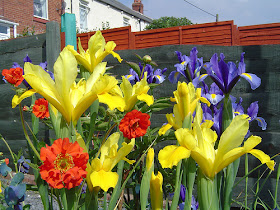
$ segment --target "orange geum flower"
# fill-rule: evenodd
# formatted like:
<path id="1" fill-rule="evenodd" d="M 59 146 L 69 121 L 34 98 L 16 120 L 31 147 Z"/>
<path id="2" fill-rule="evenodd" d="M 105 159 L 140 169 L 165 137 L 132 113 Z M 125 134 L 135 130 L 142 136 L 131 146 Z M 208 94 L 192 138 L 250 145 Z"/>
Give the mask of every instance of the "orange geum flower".
<path id="1" fill-rule="evenodd" d="M 38 118 L 42 119 L 44 118 L 48 118 L 50 117 L 48 107 L 48 101 L 43 98 L 40 98 L 36 100 L 34 105 L 32 109 L 33 114 Z"/>
<path id="2" fill-rule="evenodd" d="M 17 68 L 12 68 L 8 70 L 9 69 L 5 69 L 2 71 L 2 75 L 3 75 L 5 80 L 16 87 L 18 87 L 22 82 L 24 80 L 23 75 L 23 69 L 19 67 L 15 67 Z"/>
<path id="3" fill-rule="evenodd" d="M 121 121 L 119 125 L 119 128 L 120 130 L 123 134 L 123 136 L 129 139 L 140 137 L 145 135 L 149 126 L 150 126 L 150 117 L 148 114 L 144 113 L 141 112 L 137 110 L 133 110 L 133 111 L 127 113 Z"/>
<path id="4" fill-rule="evenodd" d="M 44 180 L 53 188 L 59 189 L 64 188 L 70 189 L 74 187 L 79 186 L 83 179 L 87 176 L 86 167 L 89 157 L 88 153 L 83 152 L 83 148 L 79 146 L 78 142 L 71 143 L 68 138 L 61 139 L 61 138 L 54 141 L 54 143 L 50 146 L 43 147 L 40 152 L 40 157 L 43 163 L 40 167 L 40 174 L 43 180 Z"/>

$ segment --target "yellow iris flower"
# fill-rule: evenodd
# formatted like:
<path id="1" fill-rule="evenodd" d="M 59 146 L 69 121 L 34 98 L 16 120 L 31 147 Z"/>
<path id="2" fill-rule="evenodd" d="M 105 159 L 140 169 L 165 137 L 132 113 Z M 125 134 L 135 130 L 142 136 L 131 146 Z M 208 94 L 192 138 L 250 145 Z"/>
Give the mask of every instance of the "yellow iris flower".
<path id="1" fill-rule="evenodd" d="M 116 46 L 115 42 L 111 41 L 110 41 L 106 43 L 105 40 L 100 31 L 97 31 L 90 39 L 88 43 L 88 48 L 85 52 L 81 44 L 80 40 L 80 38 L 78 43 L 79 53 L 75 50 L 73 46 L 69 45 L 67 46 L 68 50 L 70 50 L 76 58 L 79 63 L 85 67 L 88 71 L 92 73 L 97 65 L 102 62 L 105 57 L 110 54 L 112 54 L 120 62 L 122 61 L 121 57 L 117 53 L 113 51 Z"/>
<path id="2" fill-rule="evenodd" d="M 240 115 L 235 117 L 227 129 L 223 133 L 220 139 L 217 149 L 213 148 L 217 139 L 217 135 L 214 131 L 210 129 L 211 125 L 207 122 L 200 125 L 202 116 L 196 118 L 192 130 L 181 128 L 175 131 L 176 138 L 180 146 L 172 145 L 166 147 L 159 152 L 158 158 L 163 168 L 172 168 L 175 164 L 176 166 L 181 159 L 187 158 L 190 156 L 196 161 L 200 168 L 206 176 L 212 179 L 217 173 L 234 161 L 246 153 L 250 153 L 259 159 L 264 165 L 264 163 L 272 170 L 274 170 L 274 161 L 270 159 L 270 157 L 263 152 L 253 148 L 261 142 L 261 138 L 258 136 L 251 136 L 245 141 L 243 146 L 240 146 L 249 128 L 249 121 L 247 115 Z M 202 111 L 200 107 L 198 115 L 202 115 Z"/>
<path id="3" fill-rule="evenodd" d="M 20 95 L 14 95 L 14 96 L 12 100 L 12 108 L 14 108 L 20 103 L 21 103 L 22 100 L 31 96 L 35 93 L 37 92 L 33 89 L 31 89 L 26 91 Z"/>
<path id="4" fill-rule="evenodd" d="M 153 210 L 162 210 L 163 208 L 163 189 L 162 191 L 163 178 L 162 174 L 158 171 L 158 175 L 157 173 L 156 177 L 153 171 L 150 182 L 150 187 L 151 201 L 151 205 Z"/>
<path id="5" fill-rule="evenodd" d="M 120 96 L 124 99 L 125 105 L 124 107 L 116 107 L 121 111 L 131 111 L 137 102 L 138 100 L 143 101 L 149 106 L 154 103 L 154 99 L 153 96 L 149 95 L 148 92 L 150 88 L 147 82 L 147 73 L 145 73 L 143 79 L 132 86 L 130 82 L 123 75 L 122 79 L 122 83 L 120 84 L 120 88 L 116 86 L 116 88 L 111 91 L 110 94 L 118 96 Z M 99 99 L 102 100 L 102 98 Z"/>
<path id="6" fill-rule="evenodd" d="M 109 107 L 111 109 L 124 106 L 124 100 L 120 97 L 112 96 L 108 94 L 111 89 L 115 88 L 118 82 L 113 76 L 104 75 L 106 68 L 106 62 L 100 63 L 95 67 L 95 70 L 86 82 L 83 78 L 77 84 L 75 81 L 77 77 L 77 61 L 71 52 L 66 48 L 63 49 L 54 65 L 54 72 L 55 82 L 51 79 L 50 75 L 39 66 L 26 62 L 24 67 L 25 73 L 23 76 L 25 80 L 29 83 L 36 92 L 40 94 L 56 108 L 63 116 L 68 123 L 72 121 L 75 123 L 79 118 L 93 102 L 101 96 L 102 96 L 103 100 Z M 114 101 L 111 101 L 113 97 Z"/>
<path id="7" fill-rule="evenodd" d="M 173 113 L 171 114 L 166 114 L 166 116 L 168 123 L 163 126 L 159 131 L 159 135 L 163 135 L 168 130 L 172 127 L 176 130 L 183 127 L 182 126 L 183 122 L 186 116 L 191 115 L 192 115 L 196 108 L 198 102 L 200 101 L 207 104 L 209 106 L 210 106 L 210 102 L 205 98 L 201 96 L 201 88 L 199 88 L 195 89 L 194 85 L 191 82 L 187 84 L 184 81 L 183 83 L 179 82 L 178 81 L 177 90 L 173 92 L 175 98 L 171 98 L 171 101 L 176 102 L 176 103 L 173 108 Z"/>
<path id="8" fill-rule="evenodd" d="M 113 133 L 101 147 L 101 153 L 100 158 L 96 158 L 92 160 L 91 164 L 86 169 L 88 173 L 86 178 L 90 192 L 94 189 L 99 187 L 105 191 L 112 187 L 114 188 L 118 181 L 118 175 L 116 172 L 112 172 L 112 170 L 119 161 L 124 160 L 131 164 L 135 162 L 130 160 L 125 157 L 130 153 L 133 148 L 135 143 L 135 139 L 133 138 L 130 143 L 123 142 L 121 147 L 118 151 L 118 142 L 120 135 L 119 133 Z"/>

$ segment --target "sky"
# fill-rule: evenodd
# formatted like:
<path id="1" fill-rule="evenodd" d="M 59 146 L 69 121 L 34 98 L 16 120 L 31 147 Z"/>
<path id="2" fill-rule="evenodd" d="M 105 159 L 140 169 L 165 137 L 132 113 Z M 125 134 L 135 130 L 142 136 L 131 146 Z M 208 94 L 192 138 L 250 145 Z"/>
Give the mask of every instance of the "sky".
<path id="1" fill-rule="evenodd" d="M 214 22 L 216 21 L 216 15 L 217 13 L 220 21 L 224 21 L 233 20 L 235 25 L 240 26 L 256 25 L 260 24 L 275 23 L 280 22 L 280 0 L 185 0 L 142 0 L 144 7 L 144 15 L 154 19 L 157 19 L 164 16 L 173 16 L 178 18 L 185 17 L 190 20 L 195 24 Z M 118 1 L 131 8 L 131 6 L 134 0 L 120 0 Z M 192 4 L 206 11 L 204 12 L 191 5 Z M 192 3 L 190 4 L 186 2 L 188 2 Z"/>

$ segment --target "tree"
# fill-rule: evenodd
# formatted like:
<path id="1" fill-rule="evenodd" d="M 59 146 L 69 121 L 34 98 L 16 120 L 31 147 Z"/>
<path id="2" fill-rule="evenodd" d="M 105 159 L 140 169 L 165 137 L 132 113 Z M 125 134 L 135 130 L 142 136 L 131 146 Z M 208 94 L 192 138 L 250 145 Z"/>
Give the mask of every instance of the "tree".
<path id="1" fill-rule="evenodd" d="M 150 29 L 165 28 L 176 26 L 190 25 L 194 24 L 191 21 L 184 17 L 182 18 L 178 18 L 171 16 L 173 17 L 162 17 L 158 19 L 155 19 L 144 29 L 148 30 Z"/>

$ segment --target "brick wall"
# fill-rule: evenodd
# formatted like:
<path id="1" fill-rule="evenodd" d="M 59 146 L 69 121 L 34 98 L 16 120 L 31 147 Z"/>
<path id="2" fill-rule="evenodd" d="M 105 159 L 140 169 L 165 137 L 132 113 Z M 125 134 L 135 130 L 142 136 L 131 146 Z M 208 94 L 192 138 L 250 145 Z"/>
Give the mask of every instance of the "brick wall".
<path id="1" fill-rule="evenodd" d="M 44 33 L 46 30 L 46 22 L 51 21 L 56 21 L 60 23 L 61 5 L 61 0 L 48 0 L 48 20 L 37 18 L 33 16 L 33 0 L 1 0 L 1 15 L 5 18 L 11 21 L 15 22 L 19 24 L 17 27 L 17 32 L 18 34 L 22 34 L 23 30 L 27 28 L 28 27 L 31 31 L 34 26 L 35 34 Z"/>

